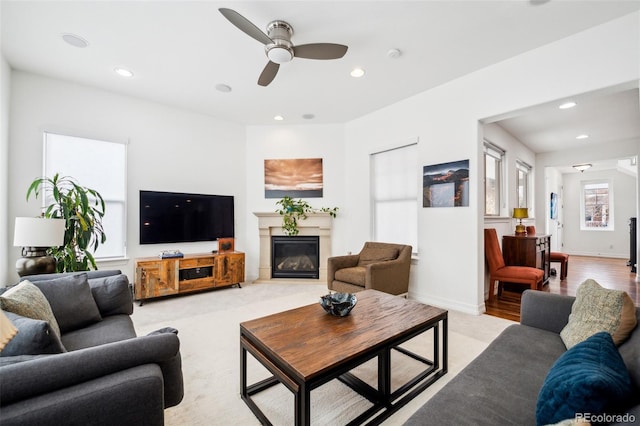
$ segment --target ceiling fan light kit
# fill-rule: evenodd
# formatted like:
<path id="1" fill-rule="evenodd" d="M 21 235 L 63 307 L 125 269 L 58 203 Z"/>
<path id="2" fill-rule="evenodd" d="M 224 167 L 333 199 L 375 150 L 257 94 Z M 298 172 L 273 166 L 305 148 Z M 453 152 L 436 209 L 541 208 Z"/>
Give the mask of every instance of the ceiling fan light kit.
<path id="1" fill-rule="evenodd" d="M 323 60 L 338 59 L 345 55 L 348 47 L 343 45 L 330 43 L 317 43 L 294 46 L 290 39 L 293 34 L 293 29 L 291 25 L 281 20 L 274 20 L 268 24 L 266 34 L 256 26 L 237 12 L 227 8 L 218 9 L 222 15 L 240 30 L 265 45 L 265 52 L 269 60 L 259 77 L 258 84 L 262 86 L 267 86 L 273 81 L 279 69 L 279 65 L 292 61 L 294 57 Z"/>

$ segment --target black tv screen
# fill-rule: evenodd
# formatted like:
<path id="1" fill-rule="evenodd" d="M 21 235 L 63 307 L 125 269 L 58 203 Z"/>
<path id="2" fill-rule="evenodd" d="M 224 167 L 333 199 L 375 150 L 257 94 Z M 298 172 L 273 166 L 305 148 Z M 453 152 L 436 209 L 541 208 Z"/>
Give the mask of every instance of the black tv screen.
<path id="1" fill-rule="evenodd" d="M 234 237 L 234 197 L 222 195 L 209 195 L 151 191 L 140 190 L 140 244 L 150 244 L 213 241 L 219 238 Z"/>

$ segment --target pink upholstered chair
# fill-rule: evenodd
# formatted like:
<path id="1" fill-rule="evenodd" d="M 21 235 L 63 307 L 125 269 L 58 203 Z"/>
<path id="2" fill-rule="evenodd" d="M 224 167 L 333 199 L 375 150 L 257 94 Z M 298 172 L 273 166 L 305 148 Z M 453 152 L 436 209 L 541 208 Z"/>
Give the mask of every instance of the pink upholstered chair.
<path id="1" fill-rule="evenodd" d="M 501 283 L 507 282 L 527 285 L 533 290 L 541 290 L 544 272 L 537 268 L 522 266 L 506 266 L 499 243 L 496 230 L 492 228 L 484 229 L 485 256 L 489 267 L 490 283 L 489 296 L 490 301 L 494 296 L 496 280 L 498 283 L 498 296 L 502 293 Z"/>

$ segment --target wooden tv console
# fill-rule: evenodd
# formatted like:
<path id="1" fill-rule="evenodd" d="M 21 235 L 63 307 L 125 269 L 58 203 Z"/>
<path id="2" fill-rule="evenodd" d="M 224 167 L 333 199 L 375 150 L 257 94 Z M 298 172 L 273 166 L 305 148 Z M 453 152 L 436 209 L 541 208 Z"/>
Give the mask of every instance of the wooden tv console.
<path id="1" fill-rule="evenodd" d="M 192 292 L 207 289 L 237 285 L 244 283 L 245 256 L 243 252 L 231 251 L 233 252 L 215 253 L 189 254 L 181 258 L 167 258 L 149 257 L 136 259 L 134 291 L 134 298 L 141 303 L 147 299 Z"/>

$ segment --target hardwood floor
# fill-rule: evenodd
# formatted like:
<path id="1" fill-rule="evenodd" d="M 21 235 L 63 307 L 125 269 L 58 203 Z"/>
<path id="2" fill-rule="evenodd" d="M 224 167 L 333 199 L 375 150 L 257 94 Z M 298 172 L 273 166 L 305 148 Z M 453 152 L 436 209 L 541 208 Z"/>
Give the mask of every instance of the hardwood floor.
<path id="1" fill-rule="evenodd" d="M 630 267 L 626 265 L 627 261 L 623 259 L 578 256 L 570 255 L 567 278 L 561 282 L 560 277 L 560 263 L 552 263 L 551 267 L 557 269 L 557 274 L 550 277 L 549 284 L 542 289 L 551 293 L 575 296 L 578 286 L 585 280 L 589 278 L 593 279 L 606 288 L 626 291 L 634 301 L 636 305 L 640 307 L 640 284 L 635 281 L 637 273 L 632 273 Z M 502 296 L 486 302 L 486 314 L 516 321 L 520 320 L 520 298 L 524 287 L 513 287 L 508 290 L 503 291 Z"/>

